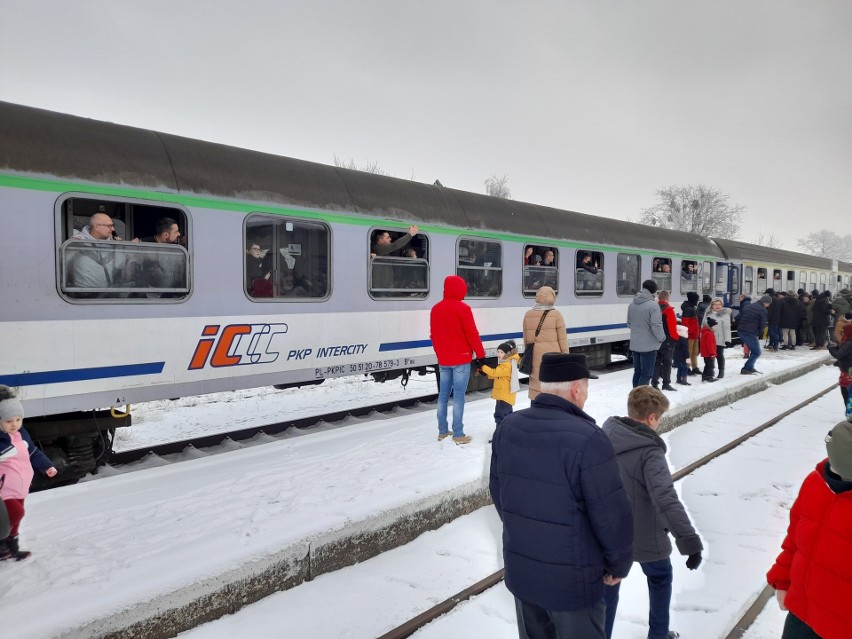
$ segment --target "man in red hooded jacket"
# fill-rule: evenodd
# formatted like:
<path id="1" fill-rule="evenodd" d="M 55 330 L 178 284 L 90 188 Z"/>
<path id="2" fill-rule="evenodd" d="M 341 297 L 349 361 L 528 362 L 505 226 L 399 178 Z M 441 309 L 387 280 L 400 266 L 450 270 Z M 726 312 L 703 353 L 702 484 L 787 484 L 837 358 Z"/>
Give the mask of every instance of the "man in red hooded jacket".
<path id="1" fill-rule="evenodd" d="M 430 337 L 437 356 L 439 368 L 439 392 L 437 413 L 439 430 L 438 439 L 442 440 L 450 435 L 447 415 L 449 398 L 451 391 L 453 395 L 453 441 L 458 444 L 466 444 L 472 439 L 463 432 L 463 419 L 465 395 L 470 377 L 471 361 L 475 352 L 477 359 L 486 357 L 470 307 L 462 301 L 467 294 L 467 285 L 463 278 L 455 275 L 445 277 L 443 300 L 431 308 L 430 321 Z"/>

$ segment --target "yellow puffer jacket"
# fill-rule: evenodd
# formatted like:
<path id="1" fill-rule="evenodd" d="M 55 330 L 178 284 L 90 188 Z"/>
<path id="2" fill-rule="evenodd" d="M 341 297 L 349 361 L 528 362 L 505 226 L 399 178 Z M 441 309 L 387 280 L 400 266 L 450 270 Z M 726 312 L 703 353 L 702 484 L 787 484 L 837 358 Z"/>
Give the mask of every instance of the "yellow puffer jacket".
<path id="1" fill-rule="evenodd" d="M 515 403 L 517 393 L 510 392 L 511 367 L 511 361 L 514 360 L 517 368 L 521 357 L 517 354 L 514 354 L 505 359 L 495 367 L 486 366 L 482 366 L 481 371 L 488 377 L 494 381 L 491 397 L 496 400 L 501 400 L 513 406 Z"/>

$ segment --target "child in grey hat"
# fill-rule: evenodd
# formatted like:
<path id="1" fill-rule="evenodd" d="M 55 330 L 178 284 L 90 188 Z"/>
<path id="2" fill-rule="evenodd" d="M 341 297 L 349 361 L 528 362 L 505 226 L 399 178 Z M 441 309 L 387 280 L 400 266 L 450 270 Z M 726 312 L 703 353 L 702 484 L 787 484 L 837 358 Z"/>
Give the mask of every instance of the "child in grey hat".
<path id="1" fill-rule="evenodd" d="M 0 540 L 0 560 L 13 559 L 20 561 L 29 557 L 31 553 L 20 549 L 18 538 L 19 525 L 25 513 L 24 504 L 34 473 L 33 466 L 51 478 L 58 472 L 49 458 L 37 448 L 28 433 L 22 426 L 24 415 L 23 407 L 9 387 L 0 385 L 0 496 L 8 513 L 10 532 L 4 539 Z"/>
<path id="2" fill-rule="evenodd" d="M 776 598 L 781 609 L 788 611 L 782 639 L 797 637 L 820 637 L 824 639 L 847 638 L 852 627 L 852 611 L 847 593 L 852 592 L 852 423 L 845 420 L 835 426 L 825 438 L 828 456 L 806 478 L 790 511 L 790 525 L 779 556 L 767 575 L 768 582 L 776 591 Z"/>

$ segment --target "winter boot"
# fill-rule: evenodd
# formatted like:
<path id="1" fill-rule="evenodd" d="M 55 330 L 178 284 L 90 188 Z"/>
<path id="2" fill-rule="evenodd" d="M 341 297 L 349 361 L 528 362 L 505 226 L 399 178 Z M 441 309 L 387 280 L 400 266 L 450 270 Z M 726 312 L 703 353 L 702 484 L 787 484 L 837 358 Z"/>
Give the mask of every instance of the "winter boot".
<path id="1" fill-rule="evenodd" d="M 12 556 L 11 552 L 9 548 L 5 539 L 0 540 L 0 560 L 5 560 L 11 558 Z"/>
<path id="2" fill-rule="evenodd" d="M 723 379 L 724 377 L 724 369 L 720 369 L 716 378 L 717 379 Z"/>
<path id="3" fill-rule="evenodd" d="M 17 561 L 25 560 L 31 556 L 31 552 L 23 550 L 20 550 L 19 545 L 18 536 L 11 536 L 6 538 L 5 542 L 10 552 L 10 558 L 14 558 Z"/>

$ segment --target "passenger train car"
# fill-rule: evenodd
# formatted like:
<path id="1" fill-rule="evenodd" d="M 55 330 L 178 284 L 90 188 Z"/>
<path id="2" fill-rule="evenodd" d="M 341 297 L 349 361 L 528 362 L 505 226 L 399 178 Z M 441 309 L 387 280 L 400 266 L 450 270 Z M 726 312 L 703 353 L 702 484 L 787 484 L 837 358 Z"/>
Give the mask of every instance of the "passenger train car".
<path id="1" fill-rule="evenodd" d="M 16 388 L 25 406 L 29 430 L 64 467 L 65 479 L 82 475 L 109 454 L 109 431 L 129 422 L 126 407 L 138 402 L 266 385 L 301 385 L 339 376 L 371 374 L 382 380 L 436 365 L 429 337 L 429 310 L 442 296 L 443 278 L 455 273 L 467 280 L 471 305 L 487 351 L 510 337 L 520 342 L 522 318 L 540 286 L 547 284 L 558 290 L 558 305 L 566 319 L 571 349 L 586 352 L 598 366 L 627 347 L 626 308 L 644 279 L 654 278 L 661 289 L 671 289 L 676 308 L 689 290 L 724 298 L 729 305 L 740 291 L 759 294 L 779 277 L 784 289 L 849 287 L 852 267 L 804 255 L 704 237 L 297 160 L 0 102 L 0 206 L 4 213 L 4 239 L 0 259 L 0 382 Z M 419 228 L 402 249 L 386 255 L 375 249 L 378 236 L 400 239 L 411 225 Z M 181 232 L 177 243 L 155 241 L 164 221 Z"/>

